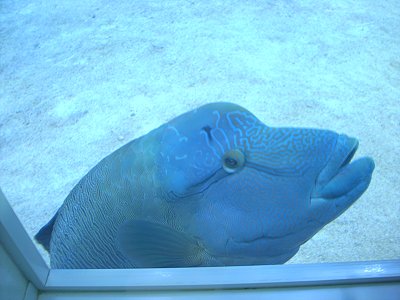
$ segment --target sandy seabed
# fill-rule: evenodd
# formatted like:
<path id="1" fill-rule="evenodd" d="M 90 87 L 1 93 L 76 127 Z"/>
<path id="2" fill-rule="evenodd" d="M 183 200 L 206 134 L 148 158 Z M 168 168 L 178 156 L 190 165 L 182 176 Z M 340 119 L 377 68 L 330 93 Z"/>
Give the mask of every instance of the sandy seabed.
<path id="1" fill-rule="evenodd" d="M 28 232 L 32 237 L 53 215 L 77 181 L 102 158 L 129 141 L 144 134 L 182 113 L 209 102 L 230 101 L 246 107 L 269 126 L 315 127 L 330 129 L 356 137 L 361 141 L 357 156 L 372 156 L 377 166 L 370 188 L 350 209 L 307 242 L 290 262 L 300 263 L 391 259 L 400 258 L 400 179 L 399 175 L 400 161 L 400 1 L 391 0 L 380 3 L 371 0 L 359 1 L 143 1 L 23 1 L 2 1 L 0 7 L 0 185 Z"/>

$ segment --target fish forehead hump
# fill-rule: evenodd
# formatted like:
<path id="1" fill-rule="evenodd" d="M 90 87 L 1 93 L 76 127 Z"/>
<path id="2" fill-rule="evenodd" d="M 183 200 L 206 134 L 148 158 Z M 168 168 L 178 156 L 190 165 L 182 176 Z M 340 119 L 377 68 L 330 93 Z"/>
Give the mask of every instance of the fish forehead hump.
<path id="1" fill-rule="evenodd" d="M 308 164 L 314 160 L 325 161 L 334 147 L 337 134 L 331 131 L 308 128 L 283 127 L 279 128 L 269 127 L 261 121 L 253 114 L 239 105 L 221 102 L 223 103 L 211 103 L 177 117 L 169 122 L 165 128 L 166 132 L 161 142 L 167 144 L 170 137 L 177 152 L 180 146 L 184 147 L 193 146 L 192 150 L 206 144 L 208 149 L 220 159 L 226 151 L 235 148 L 246 151 L 246 155 L 251 155 L 253 159 L 268 161 L 272 164 L 279 165 L 286 164 L 294 167 L 307 159 Z M 190 143 L 182 143 L 190 140 Z"/>

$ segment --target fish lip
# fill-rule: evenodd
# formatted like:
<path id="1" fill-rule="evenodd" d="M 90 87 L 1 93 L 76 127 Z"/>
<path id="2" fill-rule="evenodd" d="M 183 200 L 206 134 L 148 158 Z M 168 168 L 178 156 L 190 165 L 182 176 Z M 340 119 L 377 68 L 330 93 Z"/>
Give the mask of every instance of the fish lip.
<path id="1" fill-rule="evenodd" d="M 352 160 L 358 148 L 359 144 L 358 139 L 354 138 L 343 134 L 338 136 L 335 147 L 325 165 L 320 172 L 316 180 L 315 187 L 311 197 L 317 197 L 320 191 L 339 173 L 341 169 L 349 164 Z"/>
<path id="2" fill-rule="evenodd" d="M 350 163 L 354 156 L 357 150 L 358 150 L 359 144 L 358 140 L 354 139 L 356 138 L 350 138 L 353 140 L 353 144 L 351 148 L 350 148 L 345 160 L 344 161 L 341 165 L 339 169 L 345 166 Z"/>

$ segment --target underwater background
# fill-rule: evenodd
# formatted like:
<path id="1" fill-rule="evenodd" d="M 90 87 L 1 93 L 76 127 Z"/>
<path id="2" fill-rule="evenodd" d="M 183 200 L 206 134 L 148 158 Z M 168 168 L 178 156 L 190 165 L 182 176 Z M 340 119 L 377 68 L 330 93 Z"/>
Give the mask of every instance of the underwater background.
<path id="1" fill-rule="evenodd" d="M 389 259 L 400 258 L 400 179 L 398 173 L 400 166 L 400 1 L 394 0 L 379 3 L 373 1 L 142 1 L 1 1 L 0 10 L 0 186 L 31 237 L 52 217 L 72 188 L 94 165 L 117 148 L 159 126 L 172 118 L 206 103 L 218 101 L 234 102 L 248 109 L 269 126 L 311 127 L 329 129 L 358 138 L 361 143 L 355 157 L 370 156 L 374 158 L 376 167 L 370 187 L 354 205 L 305 244 L 289 263 L 303 263 Z"/>

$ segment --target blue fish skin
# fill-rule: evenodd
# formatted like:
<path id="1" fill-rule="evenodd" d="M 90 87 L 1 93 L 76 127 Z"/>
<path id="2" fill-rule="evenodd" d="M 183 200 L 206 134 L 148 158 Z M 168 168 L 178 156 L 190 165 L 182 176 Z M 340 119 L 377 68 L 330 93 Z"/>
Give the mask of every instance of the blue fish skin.
<path id="1" fill-rule="evenodd" d="M 301 246 L 322 228 L 349 208 L 368 188 L 375 165 L 371 158 L 365 157 L 350 162 L 359 145 L 356 139 L 327 130 L 300 128 L 273 128 L 265 125 L 246 109 L 231 103 L 220 102 L 208 104 L 182 115 L 141 137 L 123 146 L 99 162 L 73 189 L 56 215 L 36 236 L 37 240 L 49 248 L 52 268 L 109 268 L 172 267 L 281 264 L 293 257 Z"/>

